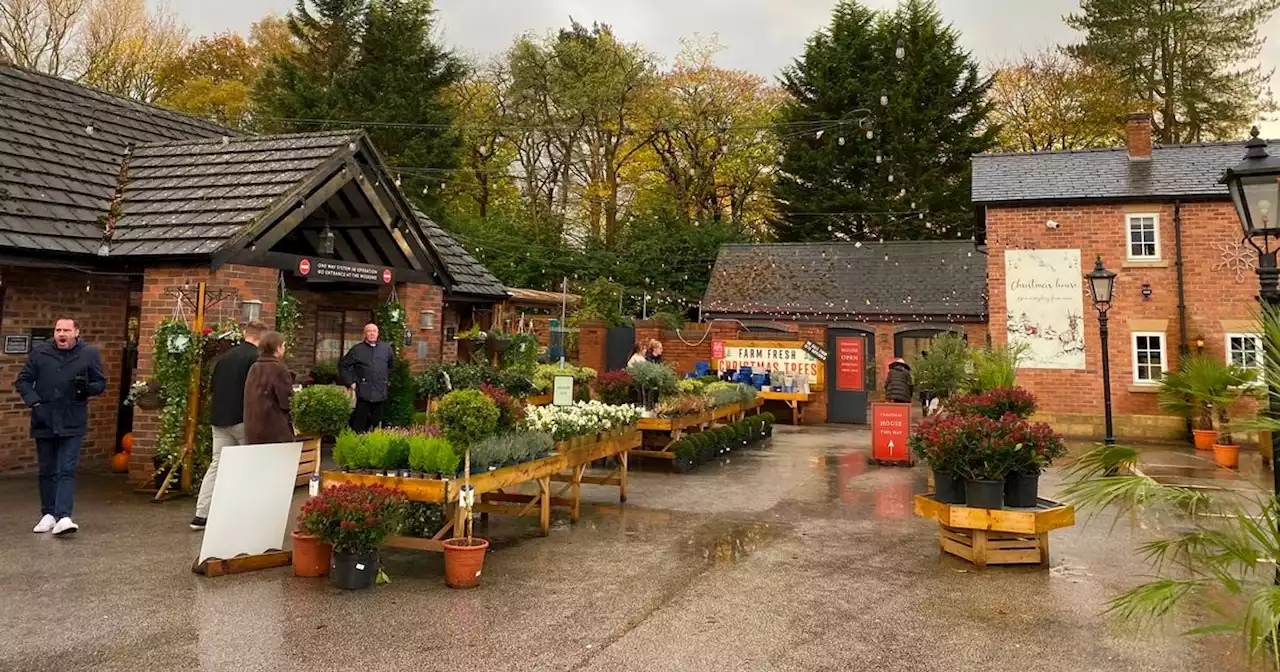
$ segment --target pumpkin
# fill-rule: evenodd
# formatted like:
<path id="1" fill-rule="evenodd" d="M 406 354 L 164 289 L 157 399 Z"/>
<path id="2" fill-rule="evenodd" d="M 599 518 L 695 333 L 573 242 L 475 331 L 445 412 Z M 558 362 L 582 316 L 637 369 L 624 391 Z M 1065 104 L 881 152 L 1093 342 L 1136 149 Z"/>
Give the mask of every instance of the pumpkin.
<path id="1" fill-rule="evenodd" d="M 131 431 L 122 437 L 120 447 L 123 452 L 130 453 L 132 449 L 133 441 L 133 435 Z"/>
<path id="2" fill-rule="evenodd" d="M 121 451 L 114 454 L 113 455 L 110 460 L 110 468 L 112 472 L 119 473 L 124 473 L 128 471 L 130 453 Z"/>

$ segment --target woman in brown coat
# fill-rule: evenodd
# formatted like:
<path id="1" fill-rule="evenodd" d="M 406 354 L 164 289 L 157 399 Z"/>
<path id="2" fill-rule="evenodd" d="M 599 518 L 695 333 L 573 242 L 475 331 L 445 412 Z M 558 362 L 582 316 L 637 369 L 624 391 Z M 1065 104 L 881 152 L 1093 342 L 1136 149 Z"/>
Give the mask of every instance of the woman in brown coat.
<path id="1" fill-rule="evenodd" d="M 291 403 L 293 379 L 292 375 L 282 360 L 285 348 L 283 335 L 273 331 L 263 335 L 258 343 L 259 355 L 249 372 L 245 385 L 244 404 L 244 431 L 247 444 L 287 443 L 296 440 L 291 417 Z"/>

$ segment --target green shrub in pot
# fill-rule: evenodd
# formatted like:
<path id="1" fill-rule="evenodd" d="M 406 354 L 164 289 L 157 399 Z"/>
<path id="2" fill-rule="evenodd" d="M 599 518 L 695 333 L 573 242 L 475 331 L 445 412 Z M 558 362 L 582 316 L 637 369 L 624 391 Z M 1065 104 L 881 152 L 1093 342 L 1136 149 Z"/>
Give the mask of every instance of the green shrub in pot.
<path id="1" fill-rule="evenodd" d="M 351 405 L 345 389 L 335 385 L 313 385 L 294 394 L 291 405 L 292 416 L 295 428 L 300 435 L 307 436 L 336 437 L 347 427 L 351 412 Z"/>
<path id="2" fill-rule="evenodd" d="M 338 383 L 339 373 L 338 359 L 327 359 L 316 362 L 310 369 L 310 374 L 313 384 L 318 385 L 332 385 Z"/>
<path id="3" fill-rule="evenodd" d="M 455 451 L 464 451 L 497 431 L 500 415 L 500 411 L 497 405 L 483 393 L 477 390 L 456 390 L 445 395 L 438 404 L 434 416 L 443 436 L 452 444 Z"/>

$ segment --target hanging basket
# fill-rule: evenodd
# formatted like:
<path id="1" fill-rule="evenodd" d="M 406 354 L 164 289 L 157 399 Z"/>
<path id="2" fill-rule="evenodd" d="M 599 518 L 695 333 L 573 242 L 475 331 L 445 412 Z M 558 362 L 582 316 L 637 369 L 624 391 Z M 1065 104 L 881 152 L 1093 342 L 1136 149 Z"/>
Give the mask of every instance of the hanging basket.
<path id="1" fill-rule="evenodd" d="M 163 406 L 163 400 L 159 385 L 153 381 L 148 382 L 147 389 L 134 397 L 133 402 L 134 406 L 141 409 L 151 411 L 160 410 Z"/>

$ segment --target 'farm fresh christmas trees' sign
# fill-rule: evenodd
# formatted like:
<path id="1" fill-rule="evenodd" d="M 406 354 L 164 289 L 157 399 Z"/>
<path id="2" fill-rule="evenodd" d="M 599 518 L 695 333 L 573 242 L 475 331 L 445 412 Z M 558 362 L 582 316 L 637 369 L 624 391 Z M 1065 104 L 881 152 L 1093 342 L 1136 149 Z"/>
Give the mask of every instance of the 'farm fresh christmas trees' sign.
<path id="1" fill-rule="evenodd" d="M 779 371 L 786 375 L 795 375 L 798 381 L 807 378 L 811 388 L 821 388 L 824 378 L 825 364 L 806 350 L 804 341 L 724 341 L 713 343 L 712 350 L 714 355 L 724 354 L 717 359 L 720 370 L 736 370 L 744 366 L 750 366 L 755 374 L 771 371 Z"/>
<path id="2" fill-rule="evenodd" d="M 1085 369 L 1085 356 L 1083 310 L 1084 292 L 1080 250 L 1076 249 L 1054 250 L 1005 250 L 1006 305 L 1007 309 L 1006 332 L 1009 345 L 1025 344 L 1027 348 L 1022 359 L 1022 366 L 1029 368 L 1058 369 Z"/>

